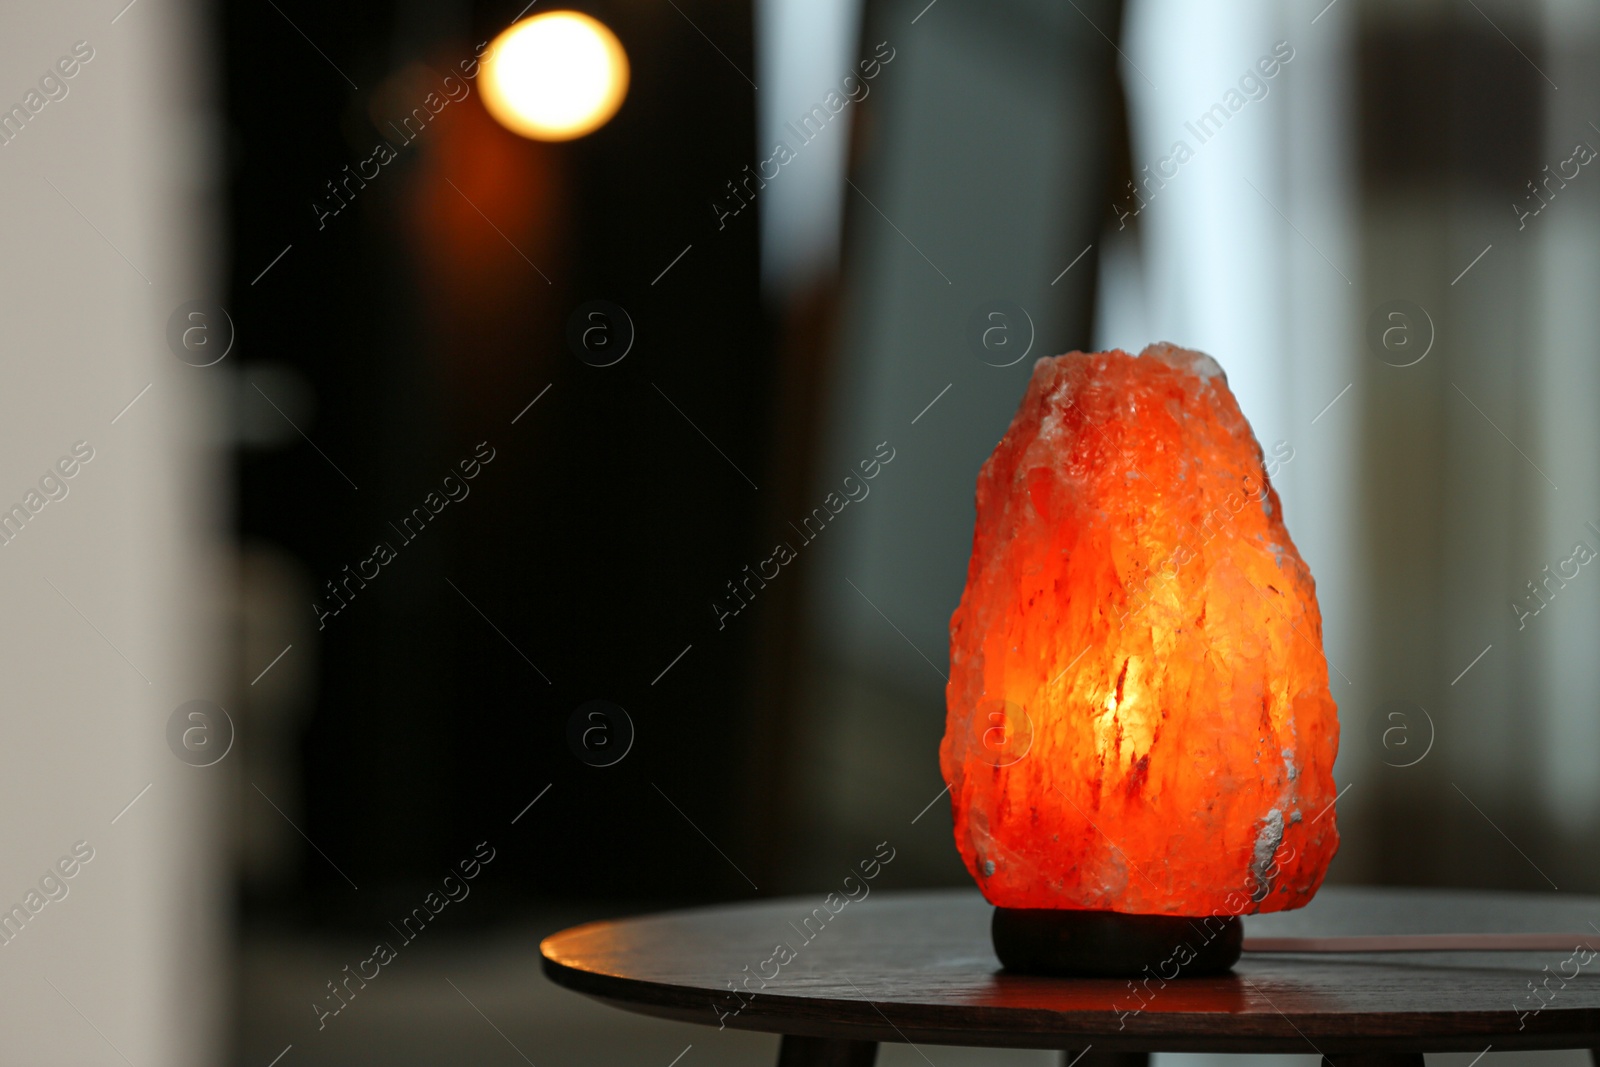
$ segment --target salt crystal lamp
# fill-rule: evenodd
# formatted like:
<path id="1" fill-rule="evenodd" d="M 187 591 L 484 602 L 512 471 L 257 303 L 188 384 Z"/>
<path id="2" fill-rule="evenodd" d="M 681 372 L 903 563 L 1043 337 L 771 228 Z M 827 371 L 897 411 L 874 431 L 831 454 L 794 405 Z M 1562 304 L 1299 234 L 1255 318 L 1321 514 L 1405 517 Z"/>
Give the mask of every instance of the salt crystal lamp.
<path id="1" fill-rule="evenodd" d="M 1019 412 L 979 474 L 974 544 L 963 596 L 952 620 L 947 725 L 940 753 L 960 855 L 995 912 L 996 951 L 1008 969 L 1057 974 L 1133 974 L 1158 963 L 1187 976 L 1227 970 L 1238 959 L 1242 914 L 1295 908 L 1310 902 L 1337 848 L 1332 771 L 1338 739 L 1313 580 L 1289 536 L 1258 445 L 1217 363 L 1205 354 L 1158 343 L 1140 354 L 1076 352 L 1037 361 Z"/>

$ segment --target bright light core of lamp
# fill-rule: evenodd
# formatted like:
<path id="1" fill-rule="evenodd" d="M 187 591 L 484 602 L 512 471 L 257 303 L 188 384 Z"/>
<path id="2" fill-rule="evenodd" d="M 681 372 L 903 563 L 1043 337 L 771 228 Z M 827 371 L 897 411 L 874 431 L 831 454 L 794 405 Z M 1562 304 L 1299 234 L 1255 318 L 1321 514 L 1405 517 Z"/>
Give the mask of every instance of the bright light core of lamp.
<path id="1" fill-rule="evenodd" d="M 617 38 L 605 25 L 586 15 L 571 11 L 553 11 L 525 19 L 501 33 L 485 56 L 482 88 L 485 105 L 496 120 L 512 131 L 535 140 L 558 141 L 580 137 L 600 127 L 614 115 L 626 94 L 629 78 L 628 58 Z"/>

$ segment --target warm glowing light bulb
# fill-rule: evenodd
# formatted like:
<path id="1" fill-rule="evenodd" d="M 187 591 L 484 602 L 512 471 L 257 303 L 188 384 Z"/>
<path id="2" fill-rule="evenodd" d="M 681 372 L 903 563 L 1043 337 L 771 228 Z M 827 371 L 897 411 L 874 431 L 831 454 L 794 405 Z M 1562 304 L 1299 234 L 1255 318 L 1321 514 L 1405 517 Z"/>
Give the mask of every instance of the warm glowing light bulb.
<path id="1" fill-rule="evenodd" d="M 485 57 L 482 90 L 486 107 L 496 120 L 512 131 L 535 140 L 560 141 L 580 137 L 600 127 L 616 113 L 627 92 L 630 68 L 620 41 L 606 26 L 588 15 L 572 11 L 553 11 L 525 19 L 498 35 Z"/>

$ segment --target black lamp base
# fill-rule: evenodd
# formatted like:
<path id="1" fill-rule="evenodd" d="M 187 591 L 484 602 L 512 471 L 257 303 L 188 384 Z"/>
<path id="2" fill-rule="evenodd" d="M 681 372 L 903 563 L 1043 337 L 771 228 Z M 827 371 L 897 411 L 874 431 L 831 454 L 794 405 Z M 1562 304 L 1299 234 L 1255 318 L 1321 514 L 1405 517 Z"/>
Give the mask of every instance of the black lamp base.
<path id="1" fill-rule="evenodd" d="M 1164 980 L 1225 973 L 1239 960 L 1244 935 L 1238 916 L 1187 917 L 1159 915 L 1138 915 L 1101 911 L 995 908 L 991 932 L 995 951 L 1007 970 L 1027 974 L 1079 977 L 1135 977 L 1147 974 Z"/>

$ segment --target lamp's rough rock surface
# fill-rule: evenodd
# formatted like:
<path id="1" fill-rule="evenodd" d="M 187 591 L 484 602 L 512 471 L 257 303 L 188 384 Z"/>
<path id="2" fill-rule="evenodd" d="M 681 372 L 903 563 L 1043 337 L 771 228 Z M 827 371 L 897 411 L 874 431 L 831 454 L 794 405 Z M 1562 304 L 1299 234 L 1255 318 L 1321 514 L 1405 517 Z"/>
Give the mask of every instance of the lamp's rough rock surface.
<path id="1" fill-rule="evenodd" d="M 978 477 L 976 530 L 966 586 L 953 620 L 942 771 L 951 791 L 956 841 L 968 868 L 990 903 L 1009 908 L 1083 909 L 1190 916 L 1283 910 L 1310 902 L 1337 847 L 1332 770 L 1338 739 L 1313 580 L 1285 528 L 1260 449 L 1217 363 L 1204 354 L 1159 343 L 1142 352 L 1074 353 L 1038 360 L 1020 410 Z"/>

